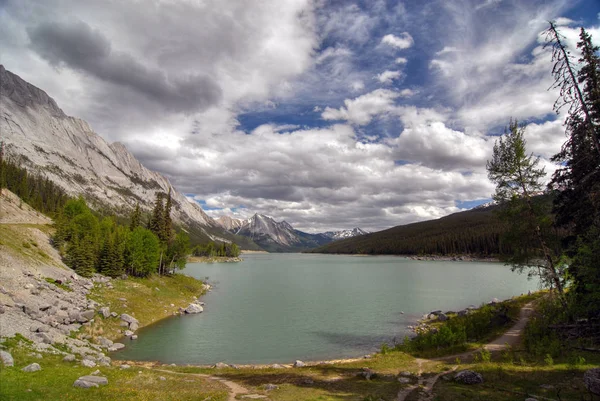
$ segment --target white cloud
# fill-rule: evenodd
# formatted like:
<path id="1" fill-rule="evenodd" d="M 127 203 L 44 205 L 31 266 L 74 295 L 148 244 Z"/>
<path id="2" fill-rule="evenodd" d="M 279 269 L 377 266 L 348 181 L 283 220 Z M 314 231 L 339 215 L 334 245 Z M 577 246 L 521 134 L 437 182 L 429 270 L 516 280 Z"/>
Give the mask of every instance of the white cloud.
<path id="1" fill-rule="evenodd" d="M 481 9 L 495 6 L 501 3 L 503 1 L 501 0 L 485 0 L 485 1 L 479 4 L 475 7 L 476 10 L 480 10 Z"/>
<path id="2" fill-rule="evenodd" d="M 365 87 L 364 82 L 362 81 L 354 81 L 351 83 L 351 87 L 352 91 L 360 91 L 364 89 Z"/>
<path id="3" fill-rule="evenodd" d="M 399 94 L 402 97 L 411 97 L 415 95 L 417 93 L 413 90 L 407 88 L 400 91 Z"/>
<path id="4" fill-rule="evenodd" d="M 443 49 L 437 52 L 436 51 L 436 55 L 442 55 L 448 53 L 458 52 L 461 51 L 457 48 L 452 46 L 445 46 Z"/>
<path id="5" fill-rule="evenodd" d="M 402 65 L 407 64 L 408 61 L 407 58 L 401 57 L 399 57 L 395 59 L 395 63 L 400 64 Z"/>
<path id="6" fill-rule="evenodd" d="M 396 36 L 392 34 L 388 34 L 383 37 L 381 41 L 382 44 L 385 44 L 398 49 L 405 49 L 409 48 L 414 45 L 414 40 L 412 36 L 407 32 L 403 32 L 400 36 Z"/>
<path id="7" fill-rule="evenodd" d="M 322 114 L 322 118 L 326 120 L 346 120 L 358 125 L 366 125 L 376 116 L 391 112 L 394 108 L 394 100 L 401 95 L 394 91 L 383 89 L 378 89 L 374 91 L 360 96 L 354 99 L 346 99 L 344 102 L 345 107 L 336 110 L 327 106 Z"/>
<path id="8" fill-rule="evenodd" d="M 387 70 L 377 75 L 376 77 L 379 81 L 380 82 L 384 84 L 390 84 L 395 80 L 399 79 L 402 75 L 402 71 L 393 71 Z"/>

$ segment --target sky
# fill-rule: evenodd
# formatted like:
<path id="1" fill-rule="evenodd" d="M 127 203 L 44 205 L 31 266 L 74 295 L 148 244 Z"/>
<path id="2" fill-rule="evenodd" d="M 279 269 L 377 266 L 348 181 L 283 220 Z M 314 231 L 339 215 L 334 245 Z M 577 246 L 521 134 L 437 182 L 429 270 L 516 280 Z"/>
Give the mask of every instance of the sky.
<path id="1" fill-rule="evenodd" d="M 552 87 L 551 56 L 543 46 L 547 20 L 555 20 L 575 56 L 579 27 L 584 26 L 600 45 L 600 0 L 433 0 L 429 1 L 223 0 L 0 0 L 0 64 L 49 93 L 67 114 L 85 119 L 107 142 L 122 142 L 147 167 L 165 174 L 176 188 L 198 203 L 212 216 L 229 215 L 243 219 L 259 212 L 286 221 L 302 231 L 319 232 L 360 227 L 370 232 L 408 223 L 442 217 L 489 201 L 494 190 L 485 170 L 494 142 L 513 118 L 525 124 L 529 151 L 540 157 L 549 179 L 555 167 L 549 160 L 565 140 L 562 114 L 552 111 L 558 93 Z"/>

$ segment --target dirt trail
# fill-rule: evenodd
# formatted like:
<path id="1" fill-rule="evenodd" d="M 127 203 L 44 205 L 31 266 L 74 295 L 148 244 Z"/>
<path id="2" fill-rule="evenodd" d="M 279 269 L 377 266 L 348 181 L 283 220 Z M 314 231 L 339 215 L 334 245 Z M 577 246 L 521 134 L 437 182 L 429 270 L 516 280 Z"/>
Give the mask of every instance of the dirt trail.
<path id="1" fill-rule="evenodd" d="M 158 369 L 150 367 L 145 367 L 157 372 L 161 372 L 171 374 L 191 376 L 199 377 L 208 380 L 219 382 L 228 387 L 230 391 L 228 397 L 228 401 L 237 401 L 236 396 L 246 395 L 250 398 L 268 400 L 267 396 L 263 396 L 256 394 L 254 394 L 246 388 L 234 382 L 220 377 L 203 374 L 195 373 L 186 373 L 170 371 L 171 370 Z"/>
<path id="2" fill-rule="evenodd" d="M 416 358 L 419 368 L 418 379 L 418 383 L 407 387 L 399 391 L 396 401 L 403 401 L 415 390 L 419 388 L 423 390 L 419 395 L 419 400 L 424 401 L 432 399 L 432 391 L 433 387 L 439 378 L 456 370 L 458 366 L 455 366 L 451 369 L 436 375 L 426 380 L 422 378 L 422 364 L 429 361 L 452 361 L 458 359 L 468 358 L 480 350 L 475 350 L 468 352 L 446 356 L 429 360 Z M 519 341 L 523 331 L 533 312 L 533 302 L 529 302 L 521 308 L 518 320 L 514 325 L 501 336 L 487 344 L 485 344 L 482 348 L 492 352 L 500 351 L 509 347 L 514 347 Z"/>

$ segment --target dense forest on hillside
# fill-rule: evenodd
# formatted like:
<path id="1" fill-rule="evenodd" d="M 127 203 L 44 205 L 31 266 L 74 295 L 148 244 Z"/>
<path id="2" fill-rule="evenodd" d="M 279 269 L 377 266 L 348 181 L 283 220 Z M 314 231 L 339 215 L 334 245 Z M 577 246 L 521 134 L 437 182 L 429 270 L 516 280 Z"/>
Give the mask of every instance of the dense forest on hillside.
<path id="1" fill-rule="evenodd" d="M 319 253 L 368 254 L 421 255 L 442 255 L 449 256 L 454 255 L 501 256 L 512 252 L 512 246 L 504 241 L 503 237 L 507 230 L 507 224 L 498 216 L 499 206 L 490 206 L 483 208 L 478 208 L 463 212 L 457 213 L 438 219 L 398 226 L 382 231 L 331 243 L 310 252 Z M 538 197 L 537 201 L 547 209 L 551 208 L 551 199 L 547 197 Z"/>

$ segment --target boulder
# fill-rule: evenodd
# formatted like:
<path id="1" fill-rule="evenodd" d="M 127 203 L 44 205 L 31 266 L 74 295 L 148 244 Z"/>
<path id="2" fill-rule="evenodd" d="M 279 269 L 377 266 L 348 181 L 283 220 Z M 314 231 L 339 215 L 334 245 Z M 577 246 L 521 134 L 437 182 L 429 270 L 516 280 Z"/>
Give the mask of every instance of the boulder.
<path id="1" fill-rule="evenodd" d="M 305 363 L 304 362 L 300 360 L 296 360 L 293 365 L 295 368 L 304 367 L 305 365 Z"/>
<path id="2" fill-rule="evenodd" d="M 442 313 L 440 313 L 437 317 L 439 321 L 444 321 L 448 320 L 448 316 L 446 314 Z"/>
<path id="3" fill-rule="evenodd" d="M 129 337 L 130 337 L 134 334 L 133 331 L 129 330 L 127 330 L 124 332 L 124 336 Z"/>
<path id="4" fill-rule="evenodd" d="M 110 313 L 111 318 L 112 317 L 116 317 L 115 318 L 119 315 L 117 313 L 113 311 L 113 312 Z"/>
<path id="5" fill-rule="evenodd" d="M 10 367 L 14 366 L 14 360 L 12 356 L 9 352 L 1 350 L 0 351 L 0 359 L 5 367 Z"/>
<path id="6" fill-rule="evenodd" d="M 124 321 L 130 324 L 134 322 L 139 324 L 139 321 L 135 318 L 130 315 L 123 313 L 120 318 Z"/>
<path id="7" fill-rule="evenodd" d="M 112 346 L 113 345 L 113 341 L 103 337 L 97 337 L 97 343 L 101 346 L 105 348 L 108 348 Z"/>
<path id="8" fill-rule="evenodd" d="M 129 330 L 133 331 L 133 332 L 137 331 L 139 327 L 139 323 L 137 322 L 131 322 L 133 323 L 129 323 Z"/>
<path id="9" fill-rule="evenodd" d="M 372 369 L 368 368 L 362 368 L 358 375 L 363 377 L 367 380 L 371 380 L 371 378 L 375 378 L 376 376 L 376 374 Z"/>
<path id="10" fill-rule="evenodd" d="M 195 314 L 203 312 L 203 307 L 198 304 L 194 303 L 192 303 L 188 305 L 189 306 L 185 309 L 185 313 L 188 314 Z"/>
<path id="11" fill-rule="evenodd" d="M 133 335 L 129 338 L 132 340 L 136 340 L 138 339 L 138 335 L 134 335 L 136 334 Z"/>
<path id="12" fill-rule="evenodd" d="M 63 361 L 68 362 L 72 362 L 76 360 L 76 359 L 75 355 L 71 354 L 67 354 L 63 359 Z"/>
<path id="13" fill-rule="evenodd" d="M 466 384 L 476 384 L 483 383 L 483 378 L 481 374 L 470 370 L 464 370 L 459 372 L 455 375 L 454 380 L 459 383 Z"/>
<path id="14" fill-rule="evenodd" d="M 53 339 L 49 334 L 45 333 L 37 333 L 36 335 L 40 340 L 42 342 L 46 344 L 52 344 L 54 340 Z"/>
<path id="15" fill-rule="evenodd" d="M 596 395 L 600 395 L 600 368 L 594 368 L 587 370 L 584 374 L 584 383 L 588 391 Z"/>
<path id="16" fill-rule="evenodd" d="M 403 384 L 407 384 L 411 382 L 411 380 L 407 377 L 400 377 L 398 378 L 398 382 L 399 382 Z"/>
<path id="17" fill-rule="evenodd" d="M 104 307 L 100 308 L 100 314 L 105 318 L 109 318 L 111 315 L 110 308 L 108 307 Z"/>
<path id="18" fill-rule="evenodd" d="M 229 365 L 225 363 L 221 362 L 219 362 L 214 365 L 213 364 L 213 369 L 214 368 L 218 369 L 229 368 Z"/>
<path id="19" fill-rule="evenodd" d="M 37 363 L 33 363 L 21 369 L 24 372 L 33 372 L 40 371 L 41 369 L 40 365 Z"/>
<path id="20" fill-rule="evenodd" d="M 107 356 L 102 356 L 98 358 L 98 365 L 101 366 L 110 366 L 111 362 L 111 358 Z"/>
<path id="21" fill-rule="evenodd" d="M 264 385 L 264 390 L 268 391 L 275 390 L 279 388 L 277 385 L 269 383 L 269 384 Z"/>
<path id="22" fill-rule="evenodd" d="M 121 343 L 115 343 L 110 347 L 109 347 L 108 351 L 112 352 L 115 351 L 125 348 L 125 345 Z"/>
<path id="23" fill-rule="evenodd" d="M 93 361 L 89 359 L 83 359 L 81 363 L 82 366 L 90 368 L 96 367 L 96 363 Z"/>
<path id="24" fill-rule="evenodd" d="M 74 387 L 84 388 L 99 387 L 99 385 L 107 385 L 108 381 L 106 377 L 97 376 L 91 375 L 83 376 L 78 378 L 74 383 Z"/>
<path id="25" fill-rule="evenodd" d="M 94 318 L 95 314 L 95 312 L 93 309 L 89 309 L 81 313 L 80 316 L 81 316 L 87 319 L 88 321 Z"/>
<path id="26" fill-rule="evenodd" d="M 121 366 L 120 364 L 120 369 L 124 370 L 126 369 L 130 369 L 131 367 L 131 366 L 126 364 L 122 364 Z"/>

